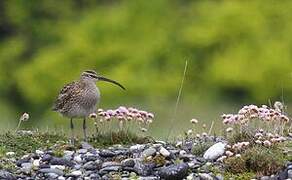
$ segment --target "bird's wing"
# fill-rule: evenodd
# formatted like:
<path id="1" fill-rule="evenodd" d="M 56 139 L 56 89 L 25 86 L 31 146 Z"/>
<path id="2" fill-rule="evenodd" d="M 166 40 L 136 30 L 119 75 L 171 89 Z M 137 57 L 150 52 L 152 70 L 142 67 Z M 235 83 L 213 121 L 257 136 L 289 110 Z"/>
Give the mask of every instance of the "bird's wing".
<path id="1" fill-rule="evenodd" d="M 70 83 L 65 85 L 61 90 L 53 106 L 53 110 L 55 111 L 62 110 L 64 108 L 65 104 L 71 101 L 78 93 L 79 85 L 76 81 Z"/>

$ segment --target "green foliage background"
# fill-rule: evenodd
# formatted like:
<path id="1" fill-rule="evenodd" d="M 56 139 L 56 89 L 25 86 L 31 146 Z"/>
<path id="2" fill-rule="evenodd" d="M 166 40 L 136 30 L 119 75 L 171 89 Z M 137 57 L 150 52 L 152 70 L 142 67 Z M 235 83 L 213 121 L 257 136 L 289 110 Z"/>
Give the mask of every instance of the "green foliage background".
<path id="1" fill-rule="evenodd" d="M 252 102 L 257 103 L 266 103 L 268 99 L 280 99 L 283 93 L 286 101 L 292 100 L 292 53 L 292 1 L 260 0 L 235 1 L 223 0 L 214 1 L 186 0 L 82 0 L 45 0 L 41 1 L 33 0 L 1 0 L 0 5 L 0 107 L 4 123 L 5 118 L 10 121 L 15 118 L 15 114 L 24 111 L 28 111 L 36 117 L 46 119 L 59 119 L 50 110 L 51 105 L 60 88 L 66 83 L 77 78 L 84 69 L 94 69 L 106 76 L 119 81 L 128 88 L 126 93 L 110 85 L 99 83 L 103 96 L 102 107 L 114 107 L 125 104 L 142 106 L 147 109 L 157 110 L 150 105 L 161 106 L 161 102 L 175 102 L 185 60 L 188 59 L 189 64 L 184 91 L 184 98 L 188 103 L 188 109 L 195 102 L 200 105 L 204 102 L 225 102 L 231 99 L 240 103 Z M 172 112 L 173 106 L 169 105 L 168 110 Z"/>

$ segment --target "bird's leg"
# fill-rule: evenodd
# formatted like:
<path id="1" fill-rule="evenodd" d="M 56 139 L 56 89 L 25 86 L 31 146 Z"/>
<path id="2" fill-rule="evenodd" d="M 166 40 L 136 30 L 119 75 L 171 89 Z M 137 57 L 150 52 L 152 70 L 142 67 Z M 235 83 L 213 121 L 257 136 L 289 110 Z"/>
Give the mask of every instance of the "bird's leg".
<path id="1" fill-rule="evenodd" d="M 71 144 L 75 145 L 74 144 L 74 131 L 73 118 L 71 118 L 70 121 L 71 137 Z"/>
<path id="2" fill-rule="evenodd" d="M 84 118 L 83 121 L 83 129 L 84 137 L 84 141 L 87 142 L 87 138 L 86 127 L 86 118 Z"/>

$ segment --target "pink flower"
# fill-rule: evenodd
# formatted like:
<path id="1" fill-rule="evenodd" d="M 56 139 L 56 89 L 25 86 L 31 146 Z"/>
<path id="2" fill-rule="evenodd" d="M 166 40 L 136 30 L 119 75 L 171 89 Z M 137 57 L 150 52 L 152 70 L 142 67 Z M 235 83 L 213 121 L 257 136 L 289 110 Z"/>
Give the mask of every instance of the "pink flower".
<path id="1" fill-rule="evenodd" d="M 266 140 L 263 142 L 264 146 L 269 147 L 271 146 L 271 142 L 267 140 Z"/>

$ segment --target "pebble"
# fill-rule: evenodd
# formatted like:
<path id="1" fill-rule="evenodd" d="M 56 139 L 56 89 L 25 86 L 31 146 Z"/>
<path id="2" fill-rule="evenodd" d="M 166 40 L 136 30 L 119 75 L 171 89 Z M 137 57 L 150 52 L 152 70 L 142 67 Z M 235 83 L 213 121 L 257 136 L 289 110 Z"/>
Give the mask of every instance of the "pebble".
<path id="1" fill-rule="evenodd" d="M 73 160 L 77 162 L 78 163 L 82 163 L 82 160 L 81 155 L 78 155 L 74 156 Z"/>
<path id="2" fill-rule="evenodd" d="M 6 156 L 14 156 L 15 154 L 15 152 L 8 152 L 7 151 Z"/>
<path id="3" fill-rule="evenodd" d="M 290 169 L 286 172 L 288 173 L 288 178 L 291 178 L 292 180 L 292 169 Z"/>
<path id="4" fill-rule="evenodd" d="M 131 152 L 132 151 L 142 151 L 145 147 L 145 145 L 137 144 L 135 145 L 134 145 L 129 148 Z"/>
<path id="5" fill-rule="evenodd" d="M 206 173 L 199 173 L 198 175 L 200 179 L 205 180 L 213 180 L 214 179 L 210 174 Z"/>
<path id="6" fill-rule="evenodd" d="M 64 176 L 62 175 L 64 174 L 62 170 L 50 168 L 43 168 L 45 169 L 40 169 L 39 172 L 44 173 L 54 173 L 60 176 Z"/>
<path id="7" fill-rule="evenodd" d="M 159 176 L 167 180 L 180 180 L 186 177 L 188 172 L 188 165 L 186 163 L 183 163 L 179 164 L 173 164 L 167 167 L 162 168 L 159 172 Z"/>
<path id="8" fill-rule="evenodd" d="M 147 158 L 145 157 L 154 156 L 152 155 L 156 154 L 156 149 L 151 147 L 147 149 L 145 149 L 142 153 L 142 157 Z"/>
<path id="9" fill-rule="evenodd" d="M 166 157 L 170 156 L 170 152 L 166 149 L 163 147 L 161 147 L 159 153 L 160 151 L 160 154 L 164 156 L 165 157 Z"/>
<path id="10" fill-rule="evenodd" d="M 0 179 L 11 180 L 16 180 L 16 177 L 12 174 L 9 172 L 4 170 L 0 170 Z"/>
<path id="11" fill-rule="evenodd" d="M 38 159 L 33 161 L 33 166 L 38 167 L 40 166 L 40 160 Z"/>
<path id="12" fill-rule="evenodd" d="M 77 171 L 73 171 L 69 174 L 76 177 L 83 175 L 81 174 L 83 173 L 79 170 L 75 170 Z"/>

